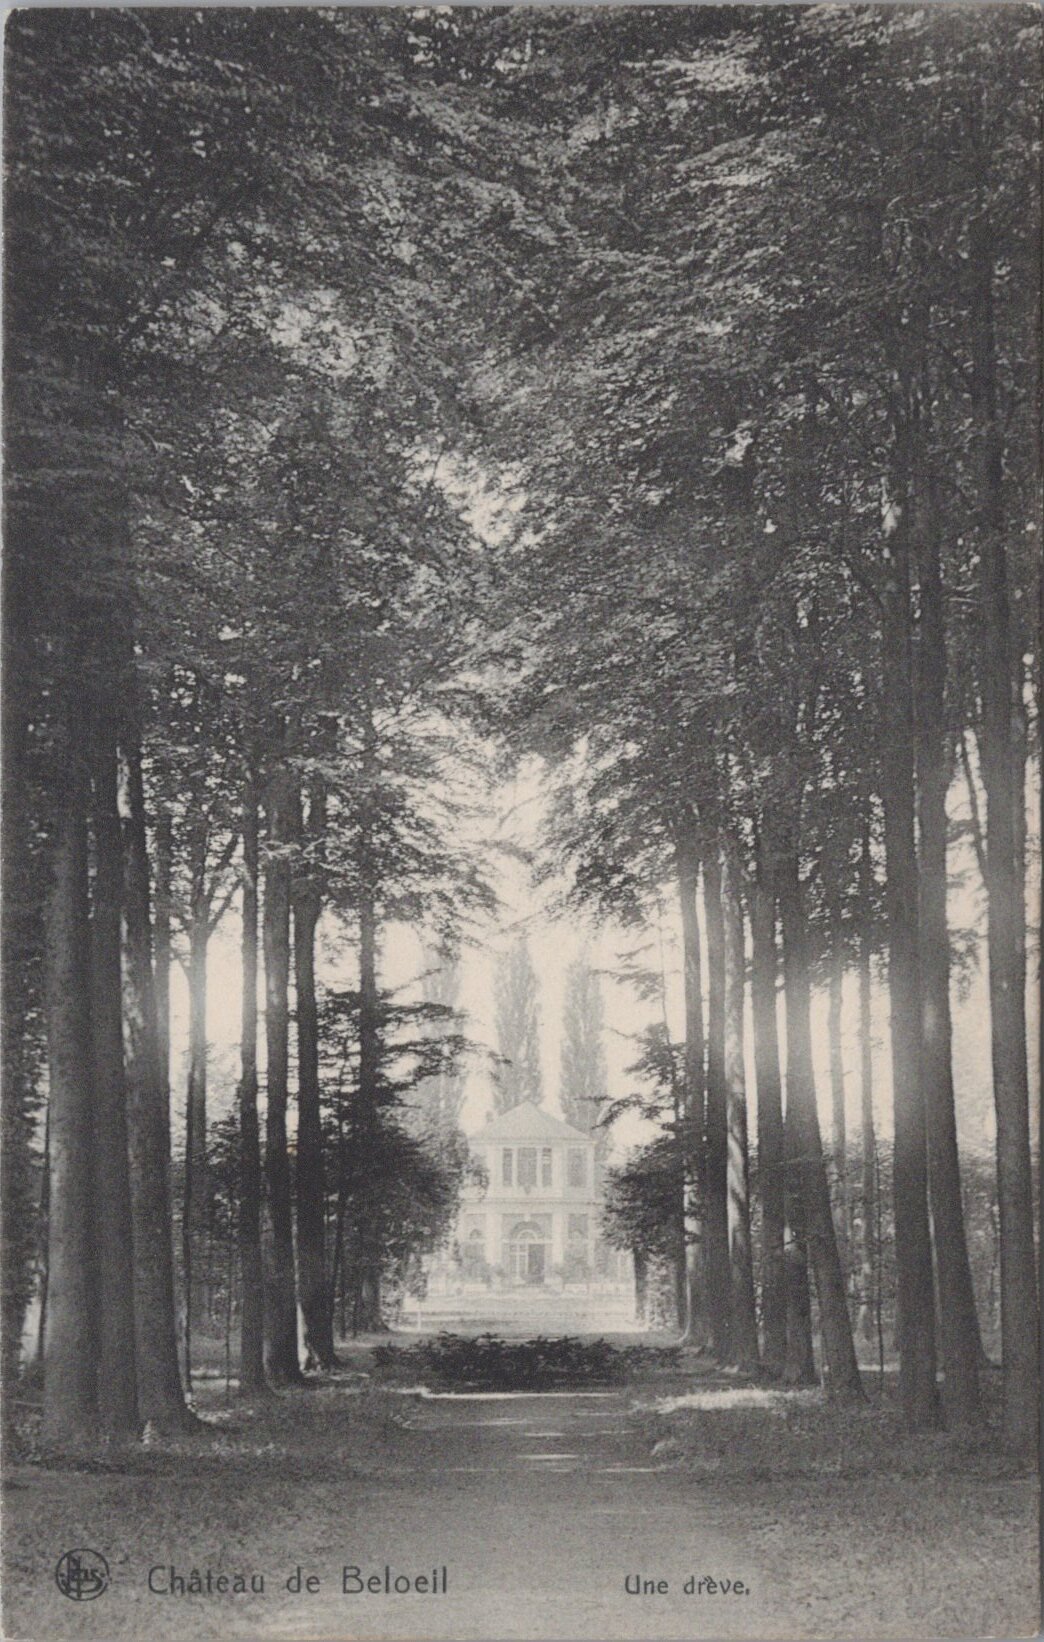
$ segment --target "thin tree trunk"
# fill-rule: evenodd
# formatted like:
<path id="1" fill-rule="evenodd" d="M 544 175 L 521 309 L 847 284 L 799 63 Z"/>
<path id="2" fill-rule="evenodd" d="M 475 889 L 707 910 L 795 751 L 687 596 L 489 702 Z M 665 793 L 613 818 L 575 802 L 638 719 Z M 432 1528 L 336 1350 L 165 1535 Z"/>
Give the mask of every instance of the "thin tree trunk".
<path id="1" fill-rule="evenodd" d="M 1022 824 L 1017 812 L 1025 799 L 1014 786 L 1012 634 L 1004 507 L 1004 439 L 998 405 L 991 224 L 985 211 L 973 222 L 971 263 L 979 274 L 972 328 L 972 402 L 980 424 L 982 514 L 980 536 L 980 627 L 979 678 L 982 707 L 981 762 L 987 803 L 986 848 L 992 1064 L 996 1116 L 1001 1279 L 1001 1330 L 1003 1373 L 1003 1418 L 1006 1441 L 1023 1452 L 1037 1443 L 1039 1411 L 1038 1308 L 1029 1117 L 1021 865 L 1015 860 Z"/>
<path id="2" fill-rule="evenodd" d="M 246 778 L 243 799 L 242 971 L 241 1070 L 239 1089 L 240 1147 L 239 1240 L 241 1283 L 239 1394 L 252 1397 L 268 1389 L 264 1372 L 264 1278 L 261 1238 L 261 1203 L 262 1179 L 258 1111 L 257 1036 L 259 832 L 257 795 L 253 777 Z"/>
<path id="3" fill-rule="evenodd" d="M 226 1284 L 224 1326 L 225 1393 L 226 1399 L 230 1396 L 231 1386 L 232 1338 L 232 1318 L 234 1306 L 235 1246 L 234 1238 L 230 1233 L 225 1240 L 225 1274 Z"/>
<path id="4" fill-rule="evenodd" d="M 715 846 L 705 853 L 703 881 L 708 971 L 708 1036 L 705 1139 L 704 1148 L 706 1179 L 703 1212 L 705 1263 L 704 1281 L 705 1307 L 710 1323 L 712 1347 L 718 1362 L 730 1360 L 729 1321 L 730 1274 L 727 1193 L 728 1134 L 725 1065 L 725 942 L 720 854 Z"/>
<path id="5" fill-rule="evenodd" d="M 635 1291 L 635 1321 L 645 1324 L 647 1320 L 648 1286 L 648 1258 L 643 1250 L 635 1249 L 632 1253 Z"/>
<path id="6" fill-rule="evenodd" d="M 382 1279 L 379 1259 L 370 1256 L 359 1271 L 354 1312 L 353 1333 L 387 1333 L 387 1326 L 384 1321 L 382 1307 Z"/>
<path id="7" fill-rule="evenodd" d="M 364 838 L 361 854 L 360 933 L 360 990 L 358 1103 L 352 1128 L 354 1143 L 363 1158 L 379 1121 L 378 1108 L 381 1049 L 377 971 L 377 921 L 368 838 Z M 353 1313 L 353 1332 L 372 1331 L 380 1327 L 379 1262 L 376 1250 L 370 1247 L 374 1234 L 367 1224 L 360 1228 L 357 1252 L 352 1264 L 355 1286 Z"/>
<path id="8" fill-rule="evenodd" d="M 776 1002 L 778 967 L 775 926 L 775 893 L 772 870 L 764 840 L 758 837 L 756 871 L 751 896 L 752 971 L 752 1010 L 758 1120 L 758 1174 L 761 1204 L 762 1276 L 762 1322 L 764 1361 L 770 1372 L 781 1375 L 786 1358 L 787 1319 L 785 1249 L 785 1162 L 780 1061 Z"/>
<path id="9" fill-rule="evenodd" d="M 922 1021 L 918 929 L 919 882 L 915 838 L 913 678 L 910 625 L 910 579 L 908 522 L 904 517 L 889 538 L 888 581 L 882 604 L 882 733 L 881 794 L 884 814 L 894 1128 L 894 1188 L 900 1395 L 905 1421 L 914 1430 L 938 1424 L 932 1257 L 928 1212 L 926 1123 L 920 1056 Z"/>
<path id="10" fill-rule="evenodd" d="M 290 1169 L 287 1140 L 290 931 L 290 870 L 287 858 L 290 801 L 289 776 L 282 767 L 270 778 L 268 792 L 268 835 L 263 922 L 266 1000 L 267 1095 L 265 1166 L 267 1197 L 266 1366 L 271 1380 L 284 1384 L 301 1381 L 298 1353 Z"/>
<path id="11" fill-rule="evenodd" d="M 847 1284 L 850 1267 L 850 1201 L 847 1156 L 847 1131 L 842 1028 L 844 965 L 844 935 L 839 896 L 839 887 L 832 872 L 828 872 L 829 923 L 828 1044 L 831 1099 L 831 1145 L 836 1207 L 835 1219 L 842 1270 Z"/>
<path id="12" fill-rule="evenodd" d="M 121 925 L 123 863 L 118 798 L 118 757 L 114 704 L 104 691 L 96 705 L 91 736 L 95 862 L 91 931 L 92 1020 L 94 1057 L 94 1108 L 93 1153 L 96 1247 L 98 1282 L 98 1410 L 102 1429 L 112 1434 L 135 1432 L 139 1425 L 135 1355 L 134 1276 L 122 1014 Z"/>
<path id="13" fill-rule="evenodd" d="M 88 1445 L 96 1434 L 98 1349 L 97 1324 L 98 1297 L 94 1245 L 92 1037 L 87 835 L 88 786 L 82 721 L 74 683 L 67 678 L 57 685 L 64 715 L 58 729 L 54 828 L 50 886 L 46 908 L 46 991 L 49 1073 L 49 1150 L 48 1285 L 42 1435 L 45 1446 L 64 1449 Z"/>
<path id="14" fill-rule="evenodd" d="M 702 1205 L 704 1171 L 703 1140 L 705 1117 L 705 1043 L 702 991 L 702 953 L 697 911 L 699 856 L 687 817 L 683 819 L 676 843 L 676 864 L 683 942 L 685 1021 L 684 1108 L 681 1132 L 683 1158 L 683 1202 L 681 1215 L 687 1277 L 685 1342 L 705 1347 L 709 1342 L 709 1326 L 703 1292 Z"/>
<path id="15" fill-rule="evenodd" d="M 744 1061 L 745 964 L 743 917 L 739 872 L 734 845 L 726 849 L 722 891 L 725 944 L 725 1075 L 727 1102 L 727 1167 L 730 1286 L 730 1356 L 738 1365 L 755 1368 L 759 1361 L 750 1222 L 749 1166 L 745 1070 Z"/>
<path id="16" fill-rule="evenodd" d="M 178 1371 L 171 1209 L 168 1172 L 169 1116 L 159 1058 L 155 992 L 151 958 L 150 891 L 141 757 L 135 724 L 130 724 L 124 738 L 121 802 L 124 843 L 124 1012 L 127 1088 L 127 1105 L 135 1279 L 135 1318 L 140 1418 L 161 1430 L 181 1430 L 196 1424 L 186 1406 Z"/>
<path id="17" fill-rule="evenodd" d="M 877 1158 L 873 1098 L 872 977 L 873 868 L 872 864 L 870 820 L 868 813 L 864 819 L 860 859 L 860 892 L 861 920 L 859 946 L 859 1013 L 862 1209 L 860 1246 L 861 1264 L 861 1297 L 859 1332 L 864 1341 L 873 1340 L 875 1331 L 874 1308 L 870 1298 L 874 1291 L 876 1264 L 876 1176 Z"/>
<path id="18" fill-rule="evenodd" d="M 173 833 L 171 816 L 162 810 L 156 818 L 155 833 L 154 983 L 157 1020 L 157 1047 L 166 1133 L 166 1167 L 169 1193 L 170 1161 L 170 978 L 172 959 L 172 929 Z"/>
<path id="19" fill-rule="evenodd" d="M 941 1352 L 944 1371 L 944 1410 L 949 1423 L 976 1421 L 981 1415 L 978 1367 L 982 1353 L 964 1222 L 954 1096 L 951 1041 L 949 932 L 947 918 L 947 830 L 946 800 L 951 772 L 946 754 L 945 697 L 947 661 L 939 541 L 933 517 L 925 518 L 921 531 L 919 685 L 917 696 L 920 903 L 919 945 L 922 992 L 921 1060 L 928 1142 L 930 1196 L 938 1290 Z"/>
<path id="20" fill-rule="evenodd" d="M 325 1256 L 325 1185 L 322 1146 L 319 1070 L 319 1044 L 315 976 L 315 935 L 320 912 L 320 892 L 313 864 L 312 869 L 299 871 L 294 882 L 294 944 L 297 1017 L 298 1074 L 298 1125 L 296 1162 L 298 1287 L 306 1348 L 321 1368 L 328 1369 L 335 1365 L 332 1320 Z M 318 785 L 313 791 L 307 830 L 313 847 L 320 847 L 325 829 L 325 799 Z"/>
<path id="21" fill-rule="evenodd" d="M 187 1088 L 184 1189 L 182 1225 L 185 1320 L 184 1352 L 186 1385 L 190 1385 L 192 1328 L 205 1312 L 202 1286 L 194 1283 L 195 1256 L 201 1253 L 210 1219 L 207 1162 L 207 969 L 210 907 L 206 884 L 207 828 L 205 820 L 196 820 L 191 828 L 190 849 L 189 961 L 188 970 L 189 1010 L 189 1058 Z"/>
<path id="22" fill-rule="evenodd" d="M 182 1219 L 182 1242 L 184 1313 L 184 1374 L 186 1387 L 191 1390 L 192 1338 L 194 1324 L 202 1318 L 204 1309 L 200 1287 L 195 1280 L 195 1256 L 201 1249 L 208 1219 L 206 1199 L 207 1047 L 206 1030 L 208 911 L 200 874 L 206 862 L 193 861 L 192 903 L 190 913 L 188 985 L 189 993 L 189 1062 L 187 1086 Z"/>
<path id="23" fill-rule="evenodd" d="M 856 1358 L 823 1156 L 813 1069 L 810 1012 L 810 980 L 807 941 L 807 925 L 797 854 L 791 849 L 782 858 L 778 885 L 783 936 L 787 1037 L 787 1110 L 796 1148 L 811 1260 L 816 1284 L 823 1343 L 824 1383 L 830 1396 L 849 1399 L 862 1397 L 862 1387 Z"/>
<path id="24" fill-rule="evenodd" d="M 39 1295 L 40 1305 L 36 1344 L 36 1361 L 42 1372 L 45 1352 L 48 1281 L 48 1248 L 50 1172 L 50 1112 L 48 1104 L 45 1120 L 42 1179 L 40 1183 L 39 1202 L 40 1245 L 39 1252 Z M 992 1293 L 993 1269 L 991 1265 L 991 1289 Z"/>
<path id="25" fill-rule="evenodd" d="M 358 1092 L 352 1123 L 352 1141 L 361 1159 L 365 1159 L 372 1137 L 376 1138 L 380 1117 L 379 1107 L 382 1049 L 378 976 L 377 866 L 373 857 L 370 821 L 367 817 L 362 825 L 359 848 L 359 1015 Z M 380 1304 L 380 1255 L 375 1228 L 365 1223 L 358 1227 L 352 1266 L 355 1288 L 353 1331 L 382 1328 Z M 365 725 L 364 767 L 367 779 L 372 779 L 374 767 L 374 735 L 371 715 Z"/>

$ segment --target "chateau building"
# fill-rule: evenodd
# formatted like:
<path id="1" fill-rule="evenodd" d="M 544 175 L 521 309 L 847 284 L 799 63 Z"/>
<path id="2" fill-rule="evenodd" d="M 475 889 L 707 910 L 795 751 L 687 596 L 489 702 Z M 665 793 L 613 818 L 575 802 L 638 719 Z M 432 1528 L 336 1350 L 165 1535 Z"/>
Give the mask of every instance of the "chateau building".
<path id="1" fill-rule="evenodd" d="M 594 1275 L 601 1251 L 596 1248 L 602 1182 L 596 1177 L 596 1145 L 589 1136 L 528 1101 L 493 1119 L 468 1141 L 472 1152 L 489 1175 L 486 1189 L 473 1188 L 465 1194 L 456 1228 L 456 1252 L 464 1282 L 502 1283 L 512 1286 L 581 1281 Z"/>

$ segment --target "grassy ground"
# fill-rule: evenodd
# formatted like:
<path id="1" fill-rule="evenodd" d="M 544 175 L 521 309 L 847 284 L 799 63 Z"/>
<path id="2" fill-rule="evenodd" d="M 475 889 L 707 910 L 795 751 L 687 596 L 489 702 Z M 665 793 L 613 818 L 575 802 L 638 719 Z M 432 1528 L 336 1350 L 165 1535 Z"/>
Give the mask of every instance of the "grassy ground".
<path id="1" fill-rule="evenodd" d="M 874 1637 L 897 1625 L 900 1636 L 1033 1635 L 1039 1627 L 1039 1484 L 1031 1462 L 1011 1458 L 999 1448 L 995 1407 L 989 1426 L 972 1436 L 946 1433 L 912 1436 L 901 1427 L 892 1380 L 861 1409 L 831 1409 L 817 1393 L 783 1394 L 757 1388 L 696 1392 L 690 1396 L 642 1399 L 639 1406 L 649 1446 L 665 1463 L 712 1486 L 721 1510 L 736 1524 L 743 1522 L 762 1556 L 781 1573 L 799 1557 L 810 1633 Z M 995 1404 L 997 1386 L 989 1384 L 986 1397 Z"/>
<path id="2" fill-rule="evenodd" d="M 888 1395 L 854 1413 L 830 1409 L 814 1394 L 777 1394 L 704 1370 L 583 1399 L 425 1400 L 375 1386 L 367 1376 L 370 1342 L 358 1342 L 339 1377 L 253 1405 L 225 1399 L 222 1381 L 202 1382 L 197 1402 L 206 1422 L 197 1436 L 111 1453 L 92 1462 L 44 1467 L 33 1454 L 31 1417 L 25 1424 L 26 1451 L 6 1478 L 4 1531 L 5 1636 L 42 1642 L 61 1637 L 448 1637 L 747 1637 L 911 1638 L 1031 1635 L 1037 1630 L 1037 1483 L 1031 1469 L 1002 1456 L 991 1432 L 973 1441 L 944 1435 L 912 1439 L 901 1431 Z M 451 1562 L 458 1595 L 449 1606 L 347 1609 L 330 1594 L 308 1607 L 281 1586 L 298 1561 L 336 1564 L 361 1558 Z M 624 1599 L 620 1575 L 626 1568 L 674 1577 L 690 1569 L 739 1573 L 754 1589 L 750 1603 L 641 1605 Z M 265 1571 L 271 1581 L 263 1604 L 230 1598 L 149 1596 L 148 1567 L 169 1565 Z M 72 1604 L 56 1591 L 53 1568 L 63 1549 L 99 1548 L 112 1564 L 113 1592 L 96 1603 Z"/>

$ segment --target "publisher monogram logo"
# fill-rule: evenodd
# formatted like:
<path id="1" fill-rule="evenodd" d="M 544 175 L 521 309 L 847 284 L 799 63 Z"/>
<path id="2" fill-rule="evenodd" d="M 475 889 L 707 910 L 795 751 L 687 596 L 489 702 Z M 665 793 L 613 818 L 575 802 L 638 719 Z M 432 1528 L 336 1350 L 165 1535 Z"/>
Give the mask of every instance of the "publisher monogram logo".
<path id="1" fill-rule="evenodd" d="M 79 1548 L 63 1553 L 57 1564 L 55 1574 L 56 1584 L 63 1595 L 74 1601 L 88 1601 L 100 1596 L 108 1587 L 110 1580 L 109 1566 L 104 1556 L 92 1549 Z"/>

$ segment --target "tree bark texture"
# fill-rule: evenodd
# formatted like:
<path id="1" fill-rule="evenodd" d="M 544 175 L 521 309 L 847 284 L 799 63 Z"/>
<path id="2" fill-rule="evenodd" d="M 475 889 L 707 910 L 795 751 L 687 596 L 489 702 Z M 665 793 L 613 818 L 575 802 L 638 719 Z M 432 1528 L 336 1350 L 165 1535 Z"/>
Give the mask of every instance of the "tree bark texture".
<path id="1" fill-rule="evenodd" d="M 997 1129 L 1004 1430 L 1008 1444 L 1021 1451 L 1030 1451 L 1039 1438 L 1039 1324 L 1030 1143 L 1024 981 L 1022 871 L 1015 854 L 1022 827 L 1018 811 L 1025 798 L 1015 791 L 1013 745 L 1013 668 L 1010 597 L 1005 533 L 1003 432 L 998 402 L 991 224 L 985 212 L 973 224 L 971 262 L 979 272 L 972 332 L 972 398 L 978 421 L 981 453 L 980 612 L 979 682 L 982 712 L 981 759 L 987 811 L 986 850 L 992 1066 Z"/>
<path id="2" fill-rule="evenodd" d="M 831 871 L 828 875 L 829 901 L 828 1009 L 827 1016 L 829 1067 L 831 1101 L 831 1153 L 834 1179 L 835 1219 L 842 1270 L 847 1281 L 850 1265 L 850 1198 L 848 1176 L 845 1082 L 842 1036 L 843 987 L 845 967 L 844 932 L 836 877 Z"/>
<path id="3" fill-rule="evenodd" d="M 315 936 L 322 903 L 315 862 L 303 864 L 295 875 L 293 894 L 294 953 L 297 1012 L 298 1084 L 298 1119 L 296 1177 L 298 1289 L 306 1348 L 319 1366 L 329 1369 L 334 1365 L 333 1294 L 327 1279 L 325 1244 L 325 1186 L 320 1109 L 319 1042 L 315 976 Z M 325 799 L 320 789 L 314 787 L 308 820 L 308 840 L 313 849 L 320 847 L 325 826 Z"/>
<path id="4" fill-rule="evenodd" d="M 750 1221 L 749 1163 L 745 1067 L 744 1063 L 745 963 L 743 912 L 739 867 L 733 845 L 725 853 L 722 892 L 725 944 L 725 1075 L 727 1107 L 727 1166 L 730 1287 L 730 1351 L 733 1361 L 744 1367 L 756 1367 L 759 1359 Z"/>
<path id="5" fill-rule="evenodd" d="M 952 1063 L 949 933 L 947 918 L 947 795 L 951 772 L 946 750 L 945 699 L 947 665 L 942 581 L 937 529 L 930 510 L 921 527 L 919 667 L 916 703 L 920 886 L 921 1058 L 928 1146 L 930 1199 L 938 1293 L 941 1353 L 944 1370 L 943 1402 L 948 1424 L 975 1421 L 981 1416 L 979 1361 L 982 1353 L 963 1213 Z"/>
<path id="6" fill-rule="evenodd" d="M 207 971 L 210 907 L 206 880 L 208 830 L 204 817 L 194 817 L 189 830 L 189 862 L 190 874 L 188 983 L 189 997 L 189 1059 L 188 1064 L 183 1215 L 183 1272 L 185 1311 L 185 1373 L 187 1383 L 190 1375 L 192 1329 L 204 1314 L 202 1287 L 195 1275 L 196 1256 L 202 1254 L 209 1222 L 209 1187 L 207 1165 Z"/>
<path id="7" fill-rule="evenodd" d="M 178 1368 L 171 1207 L 169 1187 L 169 1113 L 160 1063 L 151 946 L 150 892 L 144 791 L 140 747 L 134 721 L 123 733 L 121 784 L 121 816 L 124 846 L 124 1018 L 127 1088 L 127 1108 L 135 1278 L 135 1319 L 140 1417 L 160 1430 L 179 1430 L 195 1424 L 185 1404 Z"/>
<path id="8" fill-rule="evenodd" d="M 824 1384 L 831 1397 L 861 1398 L 862 1386 L 857 1364 L 823 1156 L 813 1069 L 810 1012 L 810 980 L 806 916 L 797 853 L 788 849 L 781 860 L 778 883 L 783 938 L 787 1039 L 787 1115 L 796 1150 L 795 1161 L 799 1172 L 811 1263 L 816 1283 L 823 1345 Z"/>
<path id="9" fill-rule="evenodd" d="M 61 720 L 58 731 L 50 887 L 46 907 L 46 990 L 49 1076 L 48 1149 L 49 1181 L 47 1320 L 45 1337 L 42 1439 L 48 1448 L 75 1448 L 91 1443 L 96 1432 L 98 1347 L 97 1324 L 98 1295 L 94 1243 L 93 1190 L 93 1071 L 87 829 L 89 784 L 85 758 L 84 729 L 73 678 L 59 681 Z"/>
<path id="10" fill-rule="evenodd" d="M 4 937 L 0 951 L 0 996 L 2 1044 L 0 1051 L 0 1103 L 3 1109 L 0 1148 L 0 1271 L 2 1275 L 2 1311 L 0 1315 L 0 1354 L 2 1361 L 0 1400 L 5 1444 L 14 1429 L 23 1332 L 40 1265 L 41 1290 L 47 1262 L 38 1260 L 40 1236 L 44 1234 L 47 1167 L 46 1148 L 42 1179 L 37 1183 L 34 1154 L 38 1086 L 41 1074 L 39 1040 L 26 1026 L 40 1005 L 40 978 L 36 961 L 38 949 L 39 891 L 33 844 L 34 825 L 29 798 L 29 761 L 30 709 L 24 684 L 29 665 L 28 646 L 19 644 L 11 614 L 11 576 L 7 576 L 4 591 L 8 627 L 0 693 L 3 823 L 0 833 L 0 902 L 4 917 Z"/>
<path id="11" fill-rule="evenodd" d="M 806 1217 L 800 1162 L 801 1148 L 795 1117 L 788 1101 L 784 1125 L 784 1139 L 786 1162 L 786 1240 L 784 1253 L 786 1285 L 786 1351 L 783 1374 L 783 1383 L 796 1387 L 815 1385 L 818 1380 L 816 1368 L 812 1332 L 812 1313 L 809 1277 Z"/>
<path id="12" fill-rule="evenodd" d="M 750 911 L 752 943 L 752 1002 L 754 1059 L 757 1091 L 758 1175 L 761 1203 L 762 1334 L 764 1363 L 774 1374 L 781 1374 L 786 1360 L 787 1316 L 785 1258 L 785 1161 L 780 1060 L 776 1001 L 778 969 L 774 881 L 767 850 L 759 839 Z"/>
<path id="13" fill-rule="evenodd" d="M 262 1177 L 258 1111 L 258 1072 L 257 1061 L 258 1023 L 257 995 L 258 967 L 259 835 L 258 804 L 255 783 L 249 776 L 244 786 L 242 831 L 243 863 L 241 952 L 242 960 L 241 1068 L 238 1095 L 240 1130 L 240 1191 L 238 1232 L 242 1293 L 241 1298 L 239 1384 L 240 1395 L 251 1396 L 266 1389 L 264 1366 L 264 1277 L 261 1238 Z"/>
<path id="14" fill-rule="evenodd" d="M 686 817 L 676 841 L 676 866 L 683 941 L 683 966 L 685 1021 L 684 1108 L 681 1139 L 684 1169 L 682 1219 L 687 1277 L 687 1316 L 684 1336 L 688 1343 L 705 1348 L 711 1340 L 704 1287 L 704 1253 L 702 1239 L 702 1207 L 705 1177 L 703 1140 L 705 1123 L 705 1039 L 703 1009 L 702 952 L 697 910 L 699 855 L 691 824 Z"/>
<path id="15" fill-rule="evenodd" d="M 94 1059 L 93 1179 L 98 1287 L 98 1410 L 101 1429 L 112 1434 L 135 1432 L 139 1426 L 135 1351 L 134 1272 L 122 1010 L 121 916 L 123 893 L 122 841 L 118 803 L 118 760 L 115 706 L 108 692 L 98 689 L 91 728 L 92 806 L 95 864 L 91 925 L 92 1024 Z"/>
<path id="16" fill-rule="evenodd" d="M 359 1021 L 359 1076 L 357 1109 L 353 1115 L 352 1140 L 364 1155 L 379 1122 L 381 1047 L 377 969 L 377 914 L 368 839 L 364 837 L 360 858 L 361 882 L 359 917 L 360 1012 Z M 354 1254 L 355 1292 L 353 1308 L 353 1332 L 371 1332 L 382 1327 L 380 1269 L 375 1230 L 364 1223 L 359 1229 L 359 1245 Z"/>
<path id="17" fill-rule="evenodd" d="M 861 1180 L 860 1288 L 859 1334 L 864 1341 L 871 1341 L 875 1335 L 874 1296 L 877 1254 L 876 1243 L 876 1186 L 877 1154 L 874 1111 L 872 1018 L 873 878 L 870 821 L 868 813 L 864 821 L 860 855 L 860 928 L 858 973 L 860 1070 Z"/>
<path id="18" fill-rule="evenodd" d="M 270 1379 L 283 1385 L 301 1379 L 298 1351 L 290 1168 L 287 1143 L 290 935 L 290 867 L 288 857 L 291 810 L 290 776 L 282 766 L 269 779 L 267 801 L 268 843 L 265 865 L 263 929 L 265 965 L 267 1090 L 265 1164 L 267 1229 L 266 1248 L 266 1365 Z"/>
<path id="19" fill-rule="evenodd" d="M 908 522 L 904 517 L 888 539 L 888 579 L 882 603 L 882 721 L 881 792 L 884 815 L 894 1133 L 894 1193 L 900 1394 L 905 1421 L 913 1429 L 931 1427 L 938 1423 L 932 1258 L 928 1213 L 927 1145 L 920 1045 L 922 1024 L 918 924 L 919 880 L 915 840 L 913 669 L 910 623 L 910 572 Z"/>
<path id="20" fill-rule="evenodd" d="M 720 853 L 715 845 L 704 856 L 703 888 L 707 942 L 708 989 L 708 1035 L 704 1155 L 706 1175 L 703 1209 L 704 1245 L 704 1288 L 713 1352 L 719 1362 L 728 1362 L 730 1354 L 729 1332 L 731 1279 L 729 1254 L 727 1177 L 728 1157 L 727 1100 L 725 1068 L 725 941 Z"/>
<path id="21" fill-rule="evenodd" d="M 169 1193 L 170 1163 L 170 979 L 172 959 L 173 875 L 173 827 L 170 814 L 162 809 L 155 821 L 155 859 L 154 958 L 154 986 L 156 1002 L 158 1059 L 166 1126 L 166 1166 Z"/>

